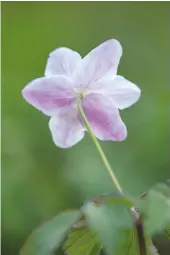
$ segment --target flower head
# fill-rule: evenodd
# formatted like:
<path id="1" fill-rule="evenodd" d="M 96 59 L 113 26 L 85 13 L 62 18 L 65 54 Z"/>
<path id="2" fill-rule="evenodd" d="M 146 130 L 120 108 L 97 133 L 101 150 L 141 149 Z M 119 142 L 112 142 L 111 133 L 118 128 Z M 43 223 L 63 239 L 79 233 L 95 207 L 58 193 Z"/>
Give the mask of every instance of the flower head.
<path id="1" fill-rule="evenodd" d="M 22 94 L 26 101 L 45 114 L 51 117 L 49 123 L 49 127 L 51 131 L 53 140 L 56 145 L 63 148 L 67 148 L 72 146 L 78 142 L 84 137 L 85 127 L 78 110 L 76 99 L 81 99 L 81 104 L 87 119 L 96 137 L 102 140 L 123 141 L 127 135 L 127 129 L 120 116 L 119 109 L 123 109 L 128 107 L 135 103 L 140 98 L 140 89 L 134 84 L 121 76 L 117 75 L 117 69 L 122 53 L 122 48 L 119 42 L 114 38 L 103 43 L 94 49 L 87 55 L 83 58 L 76 52 L 67 48 L 58 48 L 51 53 L 48 58 L 44 77 L 36 79 L 31 82 L 23 89 Z"/>

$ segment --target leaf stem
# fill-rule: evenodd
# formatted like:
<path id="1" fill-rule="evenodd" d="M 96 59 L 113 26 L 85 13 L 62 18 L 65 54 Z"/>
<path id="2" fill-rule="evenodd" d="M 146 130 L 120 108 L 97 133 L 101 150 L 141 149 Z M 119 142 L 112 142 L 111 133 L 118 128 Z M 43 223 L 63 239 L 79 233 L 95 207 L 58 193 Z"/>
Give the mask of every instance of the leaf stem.
<path id="1" fill-rule="evenodd" d="M 82 107 L 81 104 L 81 102 L 79 98 L 77 98 L 77 102 L 78 108 L 79 110 L 85 125 L 95 145 L 97 150 L 98 151 L 103 163 L 105 166 L 106 170 L 107 170 L 110 177 L 113 183 L 117 189 L 120 193 L 123 193 L 123 191 L 120 184 L 115 175 L 105 155 L 95 135 L 94 135 L 89 123 L 86 117 Z"/>

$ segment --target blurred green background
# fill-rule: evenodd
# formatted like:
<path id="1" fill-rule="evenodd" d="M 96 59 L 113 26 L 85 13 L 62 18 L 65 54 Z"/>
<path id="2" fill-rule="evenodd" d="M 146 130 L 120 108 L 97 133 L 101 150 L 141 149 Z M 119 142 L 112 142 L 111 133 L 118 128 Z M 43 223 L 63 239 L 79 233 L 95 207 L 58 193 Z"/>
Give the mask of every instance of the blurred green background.
<path id="1" fill-rule="evenodd" d="M 84 201 L 101 193 L 109 192 L 114 189 L 95 149 L 87 134 L 84 140 L 72 148 L 63 150 L 58 148 L 53 144 L 48 127 L 48 117 L 42 114 L 25 102 L 21 96 L 21 89 L 32 79 L 43 76 L 46 62 L 49 53 L 57 47 L 64 46 L 77 50 L 83 56 L 100 43 L 110 38 L 116 38 L 121 42 L 124 52 L 120 64 L 118 73 L 138 84 L 142 91 L 142 95 L 140 101 L 132 107 L 121 112 L 121 116 L 128 128 L 128 139 L 122 143 L 100 142 L 116 173 L 125 191 L 133 195 L 138 196 L 152 186 L 155 182 L 163 181 L 169 177 L 168 163 L 168 125 L 167 121 L 168 105 L 168 90 L 167 86 L 168 80 L 168 11 L 169 3 L 161 2 L 3 2 L 1 7 L 2 19 L 2 255 L 16 255 L 30 232 L 42 222 L 50 218 L 62 210 L 81 206 Z"/>

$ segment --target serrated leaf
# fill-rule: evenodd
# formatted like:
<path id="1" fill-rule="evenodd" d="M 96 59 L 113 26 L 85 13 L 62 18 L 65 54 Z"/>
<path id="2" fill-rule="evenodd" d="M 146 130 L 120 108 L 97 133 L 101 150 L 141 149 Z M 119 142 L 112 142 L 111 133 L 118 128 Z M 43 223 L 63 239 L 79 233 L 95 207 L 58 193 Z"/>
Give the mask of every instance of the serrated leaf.
<path id="1" fill-rule="evenodd" d="M 170 221 L 170 189 L 167 185 L 161 184 L 157 185 L 153 188 L 153 189 L 149 191 L 144 200 L 139 201 L 139 202 L 138 206 L 140 211 L 143 218 L 145 229 L 148 234 L 154 234 L 163 231 L 166 227 L 167 225 Z"/>
<path id="2" fill-rule="evenodd" d="M 78 229 L 72 229 L 68 236 L 66 241 L 63 247 L 64 249 L 65 254 L 70 255 L 99 255 L 103 247 L 96 234 L 92 233 L 88 226 Z M 113 254 L 111 255 L 140 255 L 139 250 L 137 233 L 135 228 L 131 229 L 127 229 L 129 230 L 123 229 L 121 230 L 121 234 L 119 239 L 117 239 L 117 246 Z M 153 245 L 150 238 L 145 237 L 146 241 L 147 253 L 147 255 L 159 255 L 156 248 Z"/>
<path id="3" fill-rule="evenodd" d="M 97 236 L 97 235 L 92 232 L 88 227 L 83 227 L 85 228 L 77 229 L 73 229 L 69 234 L 67 240 L 64 245 L 63 247 L 65 251 L 65 254 L 70 255 L 97 255 L 99 254 L 101 249 L 101 245 Z"/>
<path id="4" fill-rule="evenodd" d="M 74 223 L 82 216 L 82 214 L 80 210 L 72 210 L 74 211 L 69 211 L 61 213 L 35 230 L 32 233 L 21 250 L 19 255 L 53 255 L 55 251 L 59 248 L 61 243 Z"/>

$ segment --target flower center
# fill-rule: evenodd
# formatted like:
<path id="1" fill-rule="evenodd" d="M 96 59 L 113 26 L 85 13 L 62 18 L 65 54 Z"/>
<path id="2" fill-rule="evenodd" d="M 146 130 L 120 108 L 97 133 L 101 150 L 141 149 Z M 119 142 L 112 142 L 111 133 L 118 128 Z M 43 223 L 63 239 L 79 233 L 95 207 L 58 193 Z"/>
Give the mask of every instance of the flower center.
<path id="1" fill-rule="evenodd" d="M 80 99 L 81 100 L 85 98 L 85 95 L 81 92 L 79 93 L 78 94 L 78 95 Z"/>
<path id="2" fill-rule="evenodd" d="M 85 98 L 85 91 L 77 91 L 77 89 L 75 89 L 76 94 L 77 95 L 75 96 L 81 100 Z"/>

